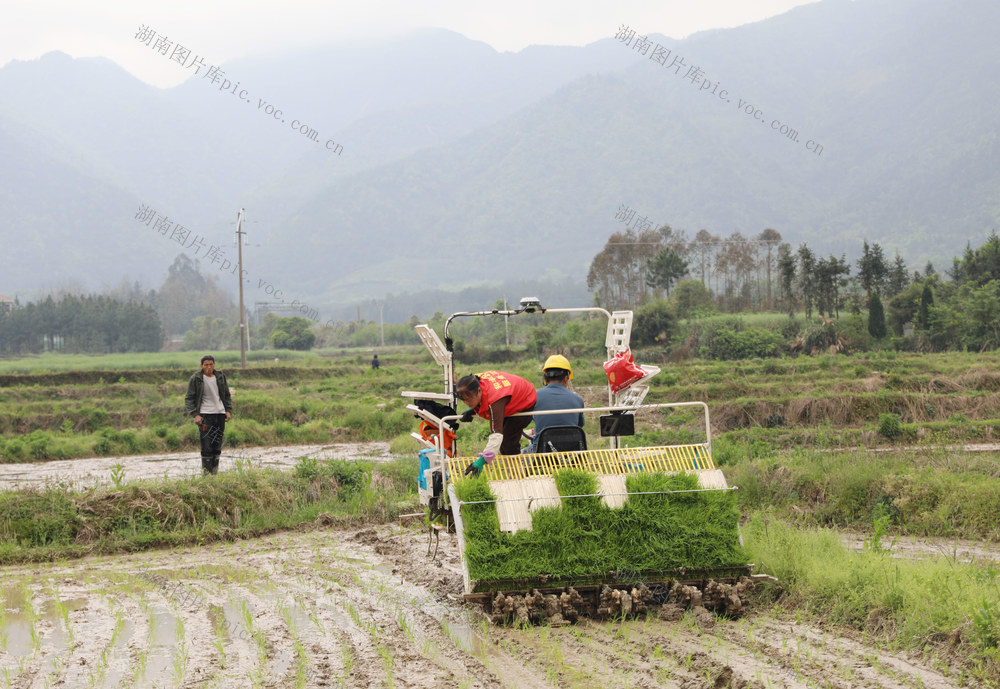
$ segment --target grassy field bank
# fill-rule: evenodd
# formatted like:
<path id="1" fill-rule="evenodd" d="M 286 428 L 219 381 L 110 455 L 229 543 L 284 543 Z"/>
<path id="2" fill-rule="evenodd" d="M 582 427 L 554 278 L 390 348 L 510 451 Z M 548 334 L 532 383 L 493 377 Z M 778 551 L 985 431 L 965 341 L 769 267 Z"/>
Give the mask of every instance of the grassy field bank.
<path id="1" fill-rule="evenodd" d="M 942 557 L 910 560 L 891 557 L 891 543 L 884 522 L 876 526 L 863 552 L 847 552 L 835 531 L 820 529 L 803 529 L 757 514 L 744 529 L 747 548 L 761 570 L 778 578 L 780 585 L 763 587 L 761 605 L 771 596 L 778 607 L 832 625 L 848 626 L 892 652 L 911 652 L 923 658 L 930 666 L 957 668 L 962 681 L 973 685 L 1000 686 L 1000 566 L 996 563 L 964 564 Z"/>
<path id="2" fill-rule="evenodd" d="M 706 401 L 711 407 L 716 454 L 722 462 L 749 449 L 756 456 L 792 448 L 886 447 L 1000 441 L 1000 359 L 997 354 L 954 353 L 923 355 L 888 352 L 727 362 L 693 360 L 662 364 L 663 372 L 651 380 L 650 401 Z M 183 396 L 197 357 L 173 353 L 98 357 L 56 355 L 0 362 L 0 462 L 11 462 L 188 451 L 198 448 L 198 432 L 183 412 Z M 235 353 L 217 356 L 234 390 L 235 417 L 226 431 L 229 447 L 393 439 L 401 454 L 417 451 L 408 440 L 413 420 L 398 392 L 405 389 L 442 390 L 441 372 L 422 348 L 397 348 L 382 352 L 383 369 L 371 372 L 369 351 L 336 350 L 313 353 L 260 352 L 241 370 Z M 674 412 L 651 420 L 634 443 L 692 442 L 701 435 L 693 412 Z M 574 358 L 575 387 L 592 404 L 603 404 L 605 379 L 600 358 Z M 500 367 L 539 383 L 542 359 L 524 355 L 517 362 L 459 365 L 459 374 Z M 656 352 L 638 352 L 639 362 L 655 360 Z M 461 433 L 477 439 L 482 430 L 475 425 Z"/>
<path id="3" fill-rule="evenodd" d="M 113 488 L 78 491 L 52 487 L 42 490 L 0 492 L 0 565 L 23 562 L 240 539 L 317 522 L 327 524 L 383 523 L 416 506 L 415 481 L 417 459 L 385 463 L 302 459 L 293 472 L 247 468 L 199 478 L 167 481 L 140 481 Z"/>

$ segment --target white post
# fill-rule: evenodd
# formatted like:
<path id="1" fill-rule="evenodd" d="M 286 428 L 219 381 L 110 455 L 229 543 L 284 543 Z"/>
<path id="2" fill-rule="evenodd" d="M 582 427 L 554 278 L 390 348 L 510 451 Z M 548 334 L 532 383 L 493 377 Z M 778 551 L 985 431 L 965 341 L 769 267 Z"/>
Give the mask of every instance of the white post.
<path id="1" fill-rule="evenodd" d="M 236 236 L 238 251 L 238 273 L 239 295 L 240 322 L 239 327 L 240 336 L 241 340 L 240 344 L 241 356 L 241 368 L 246 368 L 246 353 L 248 336 L 244 304 L 243 278 L 242 255 L 242 223 L 244 210 L 242 207 L 238 214 Z"/>
<path id="2" fill-rule="evenodd" d="M 380 334 L 381 345 L 384 349 L 385 344 L 384 341 L 384 330 L 383 313 L 385 302 L 385 298 L 377 302 L 379 314 Z"/>
<path id="3" fill-rule="evenodd" d="M 504 317 L 505 327 L 505 345 L 509 350 L 509 331 L 508 324 L 509 316 L 505 315 Z M 504 295 L 504 310 L 508 311 L 509 309 L 506 295 Z"/>

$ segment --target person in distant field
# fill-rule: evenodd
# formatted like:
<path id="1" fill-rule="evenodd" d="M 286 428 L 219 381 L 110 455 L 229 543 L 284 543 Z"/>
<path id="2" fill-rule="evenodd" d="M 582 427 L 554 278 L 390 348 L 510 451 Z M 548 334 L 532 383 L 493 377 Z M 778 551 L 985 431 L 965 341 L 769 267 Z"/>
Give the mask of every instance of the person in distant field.
<path id="1" fill-rule="evenodd" d="M 483 452 L 491 451 L 496 455 L 519 455 L 521 433 L 531 421 L 531 416 L 510 417 L 514 414 L 532 410 L 536 401 L 535 387 L 525 379 L 515 375 L 498 371 L 487 371 L 478 375 L 467 375 L 458 380 L 455 395 L 471 408 L 463 416 L 463 422 L 471 420 L 472 413 L 490 421 L 490 435 Z"/>
<path id="2" fill-rule="evenodd" d="M 215 361 L 213 355 L 206 355 L 201 358 L 201 369 L 190 377 L 185 398 L 186 413 L 191 416 L 199 427 L 201 435 L 201 457 L 203 472 L 207 474 L 217 474 L 223 441 L 226 421 L 232 418 L 232 407 L 231 396 L 225 374 L 215 370 Z"/>
<path id="3" fill-rule="evenodd" d="M 568 359 L 561 355 L 553 355 L 548 358 L 543 366 L 543 379 L 546 385 L 538 391 L 534 411 L 541 411 L 584 408 L 584 401 L 580 395 L 568 389 L 568 383 L 574 376 Z M 534 431 L 532 443 L 526 448 L 524 452 L 537 452 L 536 441 L 541 431 L 546 427 L 575 425 L 583 428 L 585 416 L 581 413 L 534 415 Z"/>
<path id="4" fill-rule="evenodd" d="M 381 364 L 378 358 L 378 354 L 375 354 L 371 362 L 371 369 L 376 372 L 380 367 Z"/>

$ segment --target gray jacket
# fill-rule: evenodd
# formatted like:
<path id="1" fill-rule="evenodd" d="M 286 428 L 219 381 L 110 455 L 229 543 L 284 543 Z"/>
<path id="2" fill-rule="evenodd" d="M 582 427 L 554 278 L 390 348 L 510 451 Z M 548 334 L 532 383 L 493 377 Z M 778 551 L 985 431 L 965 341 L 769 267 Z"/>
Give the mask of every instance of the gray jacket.
<path id="1" fill-rule="evenodd" d="M 204 374 L 200 369 L 190 377 L 185 398 L 185 408 L 188 415 L 193 417 L 199 414 L 203 397 L 204 385 Z M 226 411 L 232 413 L 231 395 L 225 375 L 222 371 L 216 370 L 213 375 L 217 380 L 217 385 L 220 398 Z"/>

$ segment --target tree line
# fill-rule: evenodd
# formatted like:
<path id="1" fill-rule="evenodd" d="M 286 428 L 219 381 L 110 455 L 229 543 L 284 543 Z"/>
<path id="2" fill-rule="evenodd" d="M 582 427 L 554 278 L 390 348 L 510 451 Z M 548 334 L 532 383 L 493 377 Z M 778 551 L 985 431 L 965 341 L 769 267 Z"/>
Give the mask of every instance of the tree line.
<path id="1" fill-rule="evenodd" d="M 159 351 L 163 343 L 163 330 L 157 312 L 149 305 L 133 301 L 124 302 L 102 295 L 66 295 L 58 299 L 52 297 L 20 307 L 0 308 L 0 354 L 37 353 L 51 348 L 73 353 L 97 353 Z"/>
<path id="2" fill-rule="evenodd" d="M 1000 347 L 1000 240 L 994 231 L 977 249 L 969 245 L 942 277 L 929 262 L 922 270 L 911 271 L 898 253 L 890 260 L 878 243 L 863 242 L 860 258 L 853 264 L 844 255 L 820 257 L 803 242 L 795 250 L 771 228 L 749 238 L 736 231 L 724 239 L 701 229 L 693 239 L 667 225 L 656 229 L 620 231 L 613 233 L 591 264 L 586 281 L 598 304 L 611 310 L 634 309 L 638 322 L 643 314 L 657 314 L 651 331 L 662 343 L 674 320 L 712 314 L 776 311 L 838 321 L 844 313 L 864 320 L 869 337 L 879 340 L 891 334 L 902 338 L 912 324 L 913 347 L 925 350 L 966 349 L 990 349 Z"/>
<path id="3" fill-rule="evenodd" d="M 690 240 L 685 232 L 664 225 L 656 229 L 618 231 L 612 234 L 603 249 L 593 259 L 587 277 L 588 288 L 594 291 L 596 301 L 607 308 L 616 309 L 634 308 L 648 300 L 670 294 L 673 285 L 683 278 L 697 279 L 714 295 L 719 309 L 727 312 L 773 309 L 781 295 L 777 278 L 779 248 L 789 246 L 781 242 L 781 235 L 774 229 L 766 229 L 756 236 L 748 237 L 737 231 L 724 239 L 702 229 Z"/>
<path id="4" fill-rule="evenodd" d="M 104 294 L 84 294 L 69 287 L 38 301 L 0 307 L 0 354 L 35 353 L 52 349 L 73 353 L 98 353 L 158 351 L 163 347 L 165 338 L 173 334 L 182 334 L 193 327 L 197 318 L 237 320 L 238 312 L 231 298 L 218 284 L 217 279 L 201 274 L 196 263 L 181 253 L 170 266 L 159 289 L 144 289 L 137 283 L 123 283 Z"/>
<path id="5" fill-rule="evenodd" d="M 915 279 L 898 253 L 892 262 L 887 259 L 880 245 L 865 243 L 854 276 L 846 256 L 819 257 L 804 243 L 794 250 L 775 229 L 765 229 L 759 235 L 747 237 L 738 231 L 721 238 L 701 229 L 690 241 L 685 233 L 665 225 L 657 229 L 616 231 L 592 261 L 587 278 L 588 287 L 594 291 L 596 303 L 610 309 L 634 309 L 651 299 L 669 296 L 673 287 L 686 279 L 699 281 L 711 298 L 714 310 L 725 313 L 784 310 L 790 313 L 805 311 L 807 315 L 835 316 L 854 299 L 877 292 L 884 298 L 897 294 Z"/>

